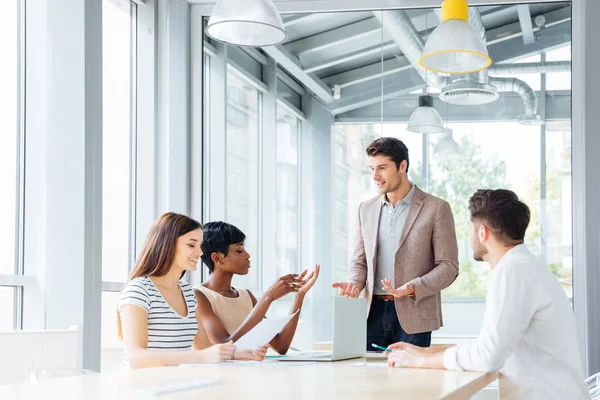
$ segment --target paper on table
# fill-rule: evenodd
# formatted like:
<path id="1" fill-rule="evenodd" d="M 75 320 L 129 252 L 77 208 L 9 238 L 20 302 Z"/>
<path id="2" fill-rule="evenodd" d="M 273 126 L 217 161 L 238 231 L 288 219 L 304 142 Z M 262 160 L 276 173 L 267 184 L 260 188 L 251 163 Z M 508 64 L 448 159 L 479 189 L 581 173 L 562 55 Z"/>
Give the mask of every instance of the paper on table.
<path id="1" fill-rule="evenodd" d="M 239 349 L 245 349 L 254 350 L 269 343 L 277 334 L 281 332 L 287 323 L 295 316 L 298 311 L 295 313 L 281 317 L 268 319 L 264 319 L 251 330 L 233 344 Z"/>
<path id="2" fill-rule="evenodd" d="M 139 396 L 145 397 L 149 396 L 152 397 L 172 393 L 196 389 L 203 387 L 212 386 L 221 383 L 217 381 L 205 380 L 193 380 L 191 381 L 187 381 L 177 382 L 169 384 L 158 386 L 151 387 L 134 391 L 134 395 Z"/>
<path id="3" fill-rule="evenodd" d="M 352 363 L 351 367 L 383 367 L 387 368 L 388 366 L 388 364 L 386 363 L 376 362 L 371 363 L 367 362 L 358 362 L 353 364 Z"/>
<path id="4" fill-rule="evenodd" d="M 241 361 L 235 360 L 237 361 L 226 361 L 219 365 L 228 366 L 257 366 L 266 367 L 273 366 L 271 367 L 292 366 L 302 366 L 317 363 L 309 361 L 305 362 L 289 362 L 281 363 L 274 360 L 254 361 Z"/>
<path id="5" fill-rule="evenodd" d="M 317 363 L 312 361 L 308 361 L 290 362 L 280 363 L 275 360 L 254 361 L 244 360 L 234 360 L 232 361 L 226 361 L 222 363 L 218 364 L 180 364 L 179 367 L 184 368 L 212 367 L 226 366 L 236 367 L 252 367 L 254 366 L 263 367 L 274 366 L 272 367 L 291 366 L 302 366 Z"/>

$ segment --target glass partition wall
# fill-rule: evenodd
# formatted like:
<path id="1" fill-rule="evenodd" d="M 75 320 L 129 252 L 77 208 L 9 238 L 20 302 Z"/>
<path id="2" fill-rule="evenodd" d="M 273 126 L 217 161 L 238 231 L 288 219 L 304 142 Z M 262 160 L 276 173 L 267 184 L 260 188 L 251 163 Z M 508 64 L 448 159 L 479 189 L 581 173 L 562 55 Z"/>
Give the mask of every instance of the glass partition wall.
<path id="1" fill-rule="evenodd" d="M 358 21 L 334 29 L 355 28 L 347 39 L 313 51 L 303 50 L 307 57 L 323 59 L 320 64 L 328 66 L 315 74 L 334 87 L 341 87 L 341 99 L 333 103 L 340 103 L 332 138 L 334 149 L 332 162 L 334 166 L 333 195 L 335 203 L 334 224 L 334 280 L 344 279 L 353 247 L 358 203 L 375 195 L 364 151 L 370 141 L 381 136 L 392 136 L 403 140 L 409 149 L 410 162 L 409 177 L 418 187 L 449 202 L 454 214 L 459 252 L 460 273 L 458 279 L 442 293 L 445 301 L 484 301 L 489 266 L 485 263 L 474 261 L 468 239 L 467 205 L 469 196 L 478 188 L 506 188 L 515 191 L 532 209 L 532 217 L 525 243 L 557 277 L 568 295 L 572 296 L 572 284 L 570 108 L 570 73 L 571 3 L 527 4 L 533 25 L 531 32 L 522 30 L 517 7 L 511 5 L 470 7 L 485 41 L 494 64 L 484 73 L 447 77 L 425 72 L 411 64 L 410 41 L 395 24 L 411 20 L 408 30 L 418 34 L 424 42 L 439 23 L 439 9 L 373 11 L 371 15 L 354 12 Z M 426 135 L 407 131 L 406 126 L 423 93 L 433 96 L 433 105 L 441 116 L 446 133 Z M 342 62 L 328 61 L 331 54 L 349 52 L 353 48 L 352 59 Z M 331 29 L 305 41 L 321 42 L 333 34 Z M 373 33 L 365 37 L 358 28 L 372 29 Z M 330 14 L 329 19 L 333 22 L 340 14 Z M 361 40 L 352 40 L 352 34 L 361 35 Z"/>
<path id="2" fill-rule="evenodd" d="M 298 332 L 310 341 L 331 340 L 326 322 L 331 319 L 331 282 L 345 280 L 353 248 L 358 206 L 363 201 L 376 195 L 365 153 L 366 146 L 377 137 L 394 136 L 406 142 L 410 156 L 409 179 L 424 191 L 449 201 L 454 215 L 459 252 L 460 272 L 458 279 L 443 293 L 444 328 L 436 334 L 475 336 L 480 329 L 489 265 L 474 261 L 467 237 L 467 205 L 469 196 L 479 188 L 507 188 L 516 192 L 533 210 L 525 242 L 558 278 L 566 293 L 572 297 L 573 260 L 571 194 L 571 2 L 471 6 L 472 22 L 484 40 L 493 63 L 485 73 L 445 76 L 427 72 L 415 65 L 419 55 L 410 52 L 422 46 L 440 21 L 439 2 L 427 2 L 428 8 L 376 11 L 347 11 L 282 14 L 288 37 L 281 45 L 257 49 L 228 46 L 204 38 L 205 93 L 212 93 L 204 107 L 209 123 L 204 126 L 205 168 L 210 168 L 204 199 L 205 221 L 219 219 L 238 224 L 246 232 L 255 267 L 248 278 L 237 280 L 260 295 L 278 275 L 310 268 L 315 261 L 322 264 L 322 276 L 302 314 L 307 317 Z M 424 135 L 406 130 L 421 95 L 430 95 L 446 132 Z M 229 97 L 233 85 L 241 86 L 237 98 L 253 104 L 240 129 L 231 127 L 233 116 L 241 113 Z M 218 90 L 227 87 L 227 128 L 213 117 L 219 118 Z M 214 145 L 220 135 L 225 135 L 227 162 L 214 164 L 223 148 Z M 241 169 L 219 176 L 218 167 L 248 160 Z M 230 188 L 239 191 L 238 210 Z M 284 313 L 289 303 L 284 302 L 278 312 Z"/>

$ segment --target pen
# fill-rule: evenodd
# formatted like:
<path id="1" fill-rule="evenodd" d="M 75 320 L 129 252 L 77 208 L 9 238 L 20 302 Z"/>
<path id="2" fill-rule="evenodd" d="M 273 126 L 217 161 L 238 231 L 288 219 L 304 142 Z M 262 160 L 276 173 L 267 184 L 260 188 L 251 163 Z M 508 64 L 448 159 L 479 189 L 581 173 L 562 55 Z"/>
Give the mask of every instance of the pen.
<path id="1" fill-rule="evenodd" d="M 392 352 L 393 350 L 377 345 L 373 343 L 372 342 L 371 346 L 378 349 L 389 352 Z"/>

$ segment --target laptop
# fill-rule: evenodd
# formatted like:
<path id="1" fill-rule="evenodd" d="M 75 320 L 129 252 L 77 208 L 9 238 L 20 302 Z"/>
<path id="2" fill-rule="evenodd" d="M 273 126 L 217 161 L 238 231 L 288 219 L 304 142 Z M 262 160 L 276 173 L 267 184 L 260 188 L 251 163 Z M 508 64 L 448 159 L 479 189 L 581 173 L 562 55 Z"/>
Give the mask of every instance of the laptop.
<path id="1" fill-rule="evenodd" d="M 364 357 L 366 353 L 366 339 L 367 303 L 365 298 L 355 298 L 333 297 L 333 338 L 331 351 L 307 351 L 289 355 L 277 357 L 278 361 L 323 361 L 323 362 L 344 360 L 348 359 Z"/>

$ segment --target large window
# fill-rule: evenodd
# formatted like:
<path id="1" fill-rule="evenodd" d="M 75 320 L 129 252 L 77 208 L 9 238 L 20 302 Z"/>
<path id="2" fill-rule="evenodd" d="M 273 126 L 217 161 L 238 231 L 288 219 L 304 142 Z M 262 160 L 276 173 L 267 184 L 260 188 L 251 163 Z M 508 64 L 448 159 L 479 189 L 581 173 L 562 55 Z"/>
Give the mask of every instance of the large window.
<path id="1" fill-rule="evenodd" d="M 21 325 L 19 306 L 23 288 L 16 281 L 12 281 L 10 277 L 23 274 L 20 260 L 22 237 L 20 226 L 22 197 L 21 190 L 22 163 L 23 159 L 21 152 L 23 135 L 21 120 L 21 111 L 24 103 L 21 78 L 24 70 L 21 56 L 23 39 L 20 33 L 22 26 L 21 2 L 17 0 L 6 0 L 3 4 L 0 16 L 0 53 L 4 56 L 0 68 L 0 146 L 0 187 L 2 187 L 2 195 L 0 201 L 0 253 L 2 257 L 0 264 L 0 330 L 18 329 Z"/>
<path id="2" fill-rule="evenodd" d="M 277 111 L 276 160 L 276 253 L 276 276 L 300 272 L 299 259 L 299 137 L 302 122 L 279 104 Z"/>
<path id="3" fill-rule="evenodd" d="M 516 73 L 510 75 L 510 77 L 519 79 L 523 81 L 528 85 L 535 91 L 539 91 L 541 88 L 541 74 L 520 74 Z M 518 59 L 513 61 L 512 63 L 541 63 L 541 55 L 533 55 L 535 56 L 522 57 Z"/>
<path id="4" fill-rule="evenodd" d="M 542 258 L 550 269 L 557 277 L 563 288 L 569 297 L 573 296 L 572 277 L 573 270 L 572 259 L 572 217 L 571 142 L 571 120 L 548 122 L 546 126 L 545 167 L 546 186 L 542 188 L 541 199 L 541 209 L 543 213 L 540 217 L 541 225 L 546 227 L 541 238 L 542 248 Z M 568 79 L 570 87 L 570 72 Z"/>
<path id="5" fill-rule="evenodd" d="M 203 141 L 203 149 L 209 148 L 210 133 L 210 64 L 211 60 L 209 54 L 203 54 L 203 59 L 204 63 L 203 68 L 203 87 L 202 100 L 203 110 L 202 117 Z M 203 181 L 202 204 L 202 221 L 209 221 L 210 209 L 210 203 L 208 194 L 210 190 L 210 169 L 203 167 L 211 162 L 207 152 L 203 150 L 203 160 L 202 177 Z M 199 268 L 204 268 L 204 263 L 199 263 Z"/>
<path id="6" fill-rule="evenodd" d="M 571 90 L 571 76 L 570 67 L 568 72 L 565 66 L 565 71 L 547 74 L 546 81 L 546 90 Z M 569 43 L 568 45 L 552 50 L 546 53 L 546 61 L 549 62 L 561 61 L 563 62 L 571 60 L 571 46 Z"/>
<path id="7" fill-rule="evenodd" d="M 259 167 L 258 156 L 261 95 L 259 91 L 236 74 L 230 70 L 227 75 L 227 132 L 226 143 L 227 147 L 226 166 L 226 221 L 236 226 L 246 234 L 245 246 L 251 257 L 251 263 L 255 268 L 260 263 L 258 251 L 259 235 L 258 217 L 259 213 Z M 236 284 L 254 291 L 259 290 L 259 272 L 251 271 L 247 276 L 237 278 Z"/>
<path id="8" fill-rule="evenodd" d="M 135 189 L 135 117 L 135 71 L 136 49 L 135 35 L 136 21 L 136 5 L 128 1 L 103 0 L 103 140 L 103 212 L 102 271 L 103 286 L 102 303 L 102 349 L 106 349 L 122 347 L 116 336 L 115 322 L 116 318 L 116 307 L 121 286 L 126 281 L 134 256 L 134 224 L 135 210 L 132 193 Z M 103 350 L 103 365 L 105 356 L 110 353 Z"/>
<path id="9" fill-rule="evenodd" d="M 132 165 L 132 150 L 134 127 L 132 123 L 132 58 L 134 47 L 132 29 L 136 7 L 131 4 L 118 6 L 108 0 L 104 0 L 103 7 L 103 216 L 102 276 L 104 281 L 121 282 L 126 281 L 131 257 L 130 253 L 132 209 L 131 195 L 133 170 Z"/>
<path id="10" fill-rule="evenodd" d="M 410 160 L 409 178 L 431 194 L 443 198 L 450 203 L 454 215 L 459 252 L 460 273 L 456 281 L 442 293 L 446 297 L 485 297 L 489 267 L 486 263 L 474 261 L 468 238 L 468 199 L 479 188 L 506 188 L 514 191 L 531 208 L 531 220 L 526 237 L 526 245 L 556 275 L 567 294 L 572 295 L 571 183 L 571 167 L 570 120 L 548 122 L 545 127 L 520 125 L 515 122 L 452 123 L 447 126 L 453 130 L 453 138 L 461 149 L 461 156 L 455 159 L 439 158 L 434 150 L 442 137 L 434 135 L 423 137 L 408 133 L 401 136 L 409 148 Z M 358 204 L 376 193 L 369 180 L 366 155 L 352 150 L 354 143 L 363 147 L 378 134 L 379 124 L 367 125 L 337 125 L 334 134 L 334 196 L 336 204 L 334 215 L 334 280 L 345 279 L 353 247 Z M 420 149 L 423 143 L 428 143 L 428 176 L 424 179 Z M 405 125 L 395 124 L 389 132 L 404 132 Z"/>
<path id="11" fill-rule="evenodd" d="M 457 279 L 442 295 L 449 297 L 484 297 L 486 293 L 486 285 L 488 273 L 487 263 L 473 261 L 471 246 L 468 240 L 468 199 L 479 188 L 504 188 L 512 190 L 532 209 L 532 221 L 527 233 L 526 242 L 531 251 L 539 256 L 541 252 L 539 214 L 535 214 L 540 204 L 540 127 L 519 125 L 515 122 L 495 122 L 493 123 L 462 123 L 448 125 L 454 130 L 453 138 L 459 144 L 462 154 L 457 160 L 438 160 L 433 150 L 440 139 L 432 139 L 430 148 L 430 160 L 429 193 L 449 201 L 454 215 L 459 252 L 459 261 L 460 273 Z"/>
<path id="12" fill-rule="evenodd" d="M 9 0 L 3 8 L 3 12 L 0 15 L 0 50 L 4 57 L 1 68 L 0 79 L 2 89 L 0 93 L 0 121 L 2 133 L 0 137 L 0 167 L 3 172 L 0 176 L 0 184 L 3 189 L 2 203 L 0 209 L 0 252 L 3 256 L 3 260 L 0 264 L 0 274 L 12 274 L 16 272 L 15 254 L 16 234 L 15 236 L 17 207 L 16 199 L 18 192 L 18 164 L 19 126 L 18 122 L 19 90 L 18 82 L 19 72 L 18 67 L 19 63 L 18 56 L 18 30 L 17 26 L 18 18 L 17 10 L 18 2 L 14 0 Z"/>

